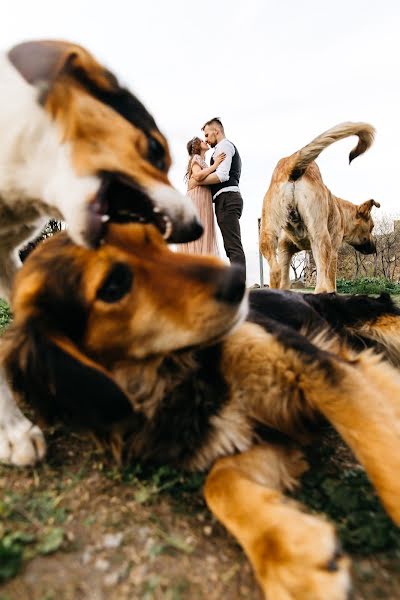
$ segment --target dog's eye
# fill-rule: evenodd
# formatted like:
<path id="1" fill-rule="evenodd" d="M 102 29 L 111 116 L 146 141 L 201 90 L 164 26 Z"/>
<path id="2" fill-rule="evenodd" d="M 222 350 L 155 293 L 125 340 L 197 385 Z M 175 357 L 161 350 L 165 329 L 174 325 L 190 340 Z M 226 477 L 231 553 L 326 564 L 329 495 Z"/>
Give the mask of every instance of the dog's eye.
<path id="1" fill-rule="evenodd" d="M 166 166 L 165 157 L 165 152 L 164 148 L 158 140 L 151 136 L 148 136 L 148 159 L 151 164 L 160 170 L 165 170 Z"/>
<path id="2" fill-rule="evenodd" d="M 119 301 L 121 298 L 129 292 L 132 286 L 133 278 L 133 274 L 130 268 L 126 265 L 122 263 L 117 263 L 112 268 L 102 285 L 97 292 L 97 298 L 103 302 L 112 303 Z"/>

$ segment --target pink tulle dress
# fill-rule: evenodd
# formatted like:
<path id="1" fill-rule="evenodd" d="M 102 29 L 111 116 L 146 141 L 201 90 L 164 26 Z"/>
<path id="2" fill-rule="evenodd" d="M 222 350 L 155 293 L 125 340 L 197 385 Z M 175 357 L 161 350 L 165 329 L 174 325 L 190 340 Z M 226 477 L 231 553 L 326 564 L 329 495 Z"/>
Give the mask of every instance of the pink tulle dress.
<path id="1" fill-rule="evenodd" d="M 177 251 L 192 254 L 206 254 L 219 255 L 216 233 L 216 227 L 211 193 L 208 186 L 204 186 L 198 185 L 196 181 L 189 176 L 187 195 L 190 197 L 198 212 L 200 220 L 204 227 L 204 231 L 201 237 L 197 240 L 193 242 L 181 244 L 177 245 Z M 203 169 L 208 167 L 207 163 L 198 155 L 194 155 L 191 164 L 197 163 Z"/>

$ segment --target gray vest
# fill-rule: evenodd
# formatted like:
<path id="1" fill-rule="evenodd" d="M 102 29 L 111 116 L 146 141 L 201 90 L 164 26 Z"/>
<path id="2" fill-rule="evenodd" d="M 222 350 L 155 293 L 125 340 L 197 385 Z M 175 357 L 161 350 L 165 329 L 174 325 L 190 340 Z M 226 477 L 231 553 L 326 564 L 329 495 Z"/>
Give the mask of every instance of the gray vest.
<path id="1" fill-rule="evenodd" d="M 235 152 L 233 156 L 229 173 L 229 180 L 215 184 L 210 185 L 211 193 L 213 197 L 217 192 L 226 187 L 231 186 L 238 186 L 240 178 L 241 172 L 241 165 L 242 165 L 240 156 L 236 147 L 234 145 Z M 214 165 L 214 160 L 212 156 L 210 163 Z"/>

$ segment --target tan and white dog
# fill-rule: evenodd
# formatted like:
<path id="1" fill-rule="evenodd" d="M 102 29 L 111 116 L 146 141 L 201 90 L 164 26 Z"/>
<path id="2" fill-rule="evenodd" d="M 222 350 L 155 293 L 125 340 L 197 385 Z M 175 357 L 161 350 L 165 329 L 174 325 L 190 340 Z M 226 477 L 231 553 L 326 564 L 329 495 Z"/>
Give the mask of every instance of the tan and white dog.
<path id="1" fill-rule="evenodd" d="M 18 45 L 0 57 L 0 297 L 7 298 L 17 265 L 17 247 L 36 234 L 49 216 L 67 221 L 70 236 L 78 244 L 90 247 L 96 247 L 102 239 L 108 221 L 121 222 L 131 221 L 150 222 L 156 225 L 166 239 L 172 242 L 190 241 L 200 236 L 202 229 L 192 204 L 170 185 L 167 174 L 171 161 L 167 143 L 152 117 L 138 99 L 119 84 L 115 76 L 100 64 L 84 48 L 67 42 L 53 41 L 33 41 Z M 11 399 L 4 377 L 0 376 L 0 461 L 18 464 L 30 464 L 43 455 L 45 446 L 41 432 L 24 417 Z"/>
<path id="2" fill-rule="evenodd" d="M 337 141 L 352 135 L 358 136 L 359 142 L 349 155 L 350 162 L 369 148 L 373 142 L 375 130 L 370 124 L 346 122 L 338 125 L 323 133 L 299 151 L 279 161 L 273 173 L 270 185 L 264 198 L 262 213 L 260 236 L 260 250 L 269 263 L 270 271 L 270 287 L 285 289 L 290 287 L 289 271 L 292 255 L 302 250 L 312 250 L 317 269 L 317 279 L 315 292 L 336 292 L 336 278 L 338 251 L 342 243 L 346 242 L 363 254 L 375 253 L 375 245 L 372 235 L 374 225 L 371 215 L 372 206 L 381 206 L 372 199 L 357 205 L 333 195 L 323 182 L 318 166 L 314 161 L 325 148 Z"/>

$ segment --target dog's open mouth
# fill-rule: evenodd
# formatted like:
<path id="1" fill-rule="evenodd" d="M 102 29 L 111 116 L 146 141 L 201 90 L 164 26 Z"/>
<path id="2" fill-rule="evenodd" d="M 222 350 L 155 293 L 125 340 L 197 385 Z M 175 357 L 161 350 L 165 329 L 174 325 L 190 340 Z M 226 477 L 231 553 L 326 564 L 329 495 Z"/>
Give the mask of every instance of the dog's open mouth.
<path id="1" fill-rule="evenodd" d="M 102 179 L 102 183 L 98 192 L 89 205 L 88 218 L 88 243 L 96 248 L 104 237 L 108 223 L 126 223 L 133 222 L 154 224 L 159 230 L 165 239 L 169 239 L 172 232 L 172 220 L 160 210 L 151 198 L 131 181 L 121 175 L 105 174 Z"/>

